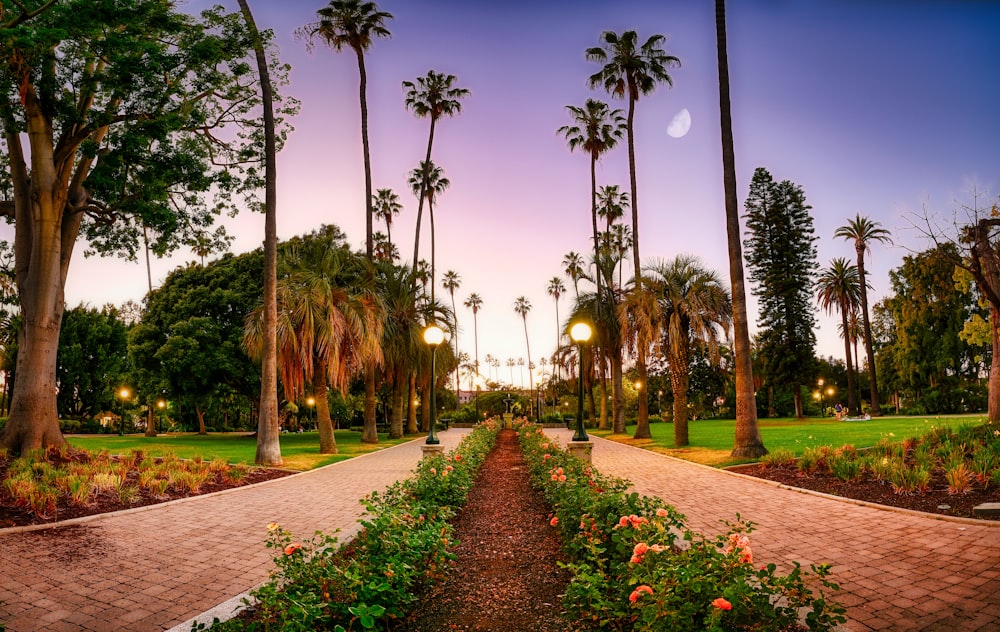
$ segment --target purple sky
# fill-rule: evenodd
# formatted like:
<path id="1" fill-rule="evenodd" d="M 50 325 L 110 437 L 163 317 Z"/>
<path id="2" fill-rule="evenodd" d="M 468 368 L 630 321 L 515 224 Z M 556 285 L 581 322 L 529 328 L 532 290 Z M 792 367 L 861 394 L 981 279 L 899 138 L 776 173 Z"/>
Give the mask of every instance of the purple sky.
<path id="1" fill-rule="evenodd" d="M 641 40 L 656 32 L 667 36 L 666 50 L 683 61 L 673 72 L 674 88 L 663 87 L 637 103 L 636 126 L 641 252 L 644 261 L 693 253 L 728 279 L 720 153 L 714 2 L 560 0 L 489 3 L 465 0 L 384 0 L 379 7 L 393 14 L 391 39 L 377 41 L 366 57 L 374 186 L 394 188 L 405 205 L 391 232 L 405 260 L 411 257 L 416 204 L 405 177 L 424 155 L 429 123 L 404 110 L 401 84 L 433 69 L 458 76 L 458 85 L 472 90 L 460 116 L 439 122 L 433 156 L 453 184 L 436 205 L 438 276 L 453 268 L 463 279 L 457 294 L 461 349 L 472 354 L 472 317 L 460 303 L 473 291 L 485 299 L 479 315 L 479 357 L 526 358 L 522 322 L 513 310 L 514 299 L 524 294 L 534 306 L 527 319 L 533 360 L 552 353 L 556 335 L 555 304 L 545 291 L 550 277 L 562 275 L 569 290 L 559 306 L 563 318 L 571 307 L 572 285 L 562 274 L 561 260 L 568 251 L 587 252 L 590 232 L 588 157 L 570 151 L 555 129 L 570 122 L 565 105 L 581 105 L 589 97 L 610 100 L 603 92 L 589 90 L 585 79 L 599 67 L 583 58 L 603 30 L 637 29 Z M 852 245 L 832 237 L 835 229 L 859 212 L 881 222 L 901 245 L 875 246 L 869 263 L 873 303 L 889 291 L 888 273 L 908 251 L 926 247 L 906 217 L 924 207 L 948 217 L 974 184 L 996 195 L 1000 167 L 997 69 L 1000 61 L 1000 4 L 983 2 L 823 1 L 740 0 L 729 5 L 728 27 L 736 158 L 741 208 L 754 167 L 801 185 L 813 210 L 821 267 L 837 256 L 855 258 Z M 284 89 L 301 100 L 303 108 L 279 161 L 279 236 L 283 239 L 331 222 L 341 226 L 359 248 L 364 239 L 364 183 L 360 144 L 357 64 L 352 51 L 337 53 L 319 46 L 310 54 L 291 32 L 312 20 L 323 3 L 312 0 L 250 0 L 259 25 L 277 32 L 282 59 L 292 65 L 292 85 Z M 138 301 L 146 291 L 145 266 L 116 260 L 85 260 L 78 253 L 67 288 L 67 304 Z M 237 253 L 257 247 L 263 238 L 262 216 L 246 214 L 230 223 Z M 625 144 L 598 164 L 598 183 L 629 186 Z M 844 348 L 835 331 L 840 318 L 819 313 L 818 353 L 842 358 Z M 688 135 L 675 139 L 665 133 L 672 117 L 685 107 L 694 121 Z M 186 253 L 170 261 L 153 261 L 153 285 L 193 255 Z M 421 255 L 429 258 L 429 232 L 421 237 Z"/>

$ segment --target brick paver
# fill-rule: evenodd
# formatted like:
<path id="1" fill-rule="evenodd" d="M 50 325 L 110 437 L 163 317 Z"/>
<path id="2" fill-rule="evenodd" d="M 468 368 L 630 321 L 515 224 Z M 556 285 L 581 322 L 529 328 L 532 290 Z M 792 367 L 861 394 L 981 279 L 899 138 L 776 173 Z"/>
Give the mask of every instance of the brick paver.
<path id="1" fill-rule="evenodd" d="M 277 522 L 294 534 L 308 539 L 318 529 L 330 534 L 339 528 L 341 540 L 356 533 L 363 510 L 359 499 L 409 475 L 421 457 L 421 440 L 417 440 L 308 472 L 246 488 L 67 523 L 56 528 L 0 530 L 0 619 L 10 632 L 49 631 L 132 631 L 163 630 L 185 621 L 265 581 L 272 566 L 273 551 L 264 547 L 267 523 Z M 453 429 L 439 434 L 443 447 L 450 449 L 459 443 L 465 431 Z"/>
<path id="2" fill-rule="evenodd" d="M 938 630 L 950 632 L 1000 631 L 1000 522 L 943 519 L 925 514 L 876 508 L 812 493 L 797 492 L 761 480 L 690 463 L 615 442 L 594 438 L 593 463 L 601 472 L 631 480 L 636 493 L 663 498 L 685 515 L 690 528 L 708 535 L 723 532 L 721 520 L 733 520 L 737 513 L 757 526 L 751 537 L 756 560 L 775 563 L 786 570 L 796 560 L 806 568 L 811 564 L 829 563 L 841 589 L 836 598 L 848 607 L 849 630 Z M 545 430 L 563 442 L 570 440 L 571 431 Z"/>
<path id="3" fill-rule="evenodd" d="M 302 536 L 341 529 L 341 539 L 354 535 L 362 509 L 358 499 L 409 474 L 421 456 L 419 440 L 309 472 L 248 488 L 138 510 L 77 521 L 56 528 L 0 530 L 0 619 L 10 631 L 165 630 L 240 594 L 267 579 L 272 553 L 263 546 L 266 524 L 273 521 Z M 913 630 L 958 632 L 1000 630 L 1000 523 L 953 520 L 863 506 L 844 500 L 797 492 L 763 481 L 697 465 L 595 437 L 593 462 L 602 472 L 632 480 L 635 492 L 663 498 L 687 516 L 689 527 L 707 534 L 718 533 L 737 513 L 757 526 L 752 538 L 756 558 L 788 569 L 794 560 L 802 564 L 829 563 L 842 589 L 836 598 L 848 607 L 849 630 Z M 447 450 L 459 443 L 464 431 L 453 429 L 440 435 Z M 547 432 L 565 443 L 573 433 L 550 428 Z"/>

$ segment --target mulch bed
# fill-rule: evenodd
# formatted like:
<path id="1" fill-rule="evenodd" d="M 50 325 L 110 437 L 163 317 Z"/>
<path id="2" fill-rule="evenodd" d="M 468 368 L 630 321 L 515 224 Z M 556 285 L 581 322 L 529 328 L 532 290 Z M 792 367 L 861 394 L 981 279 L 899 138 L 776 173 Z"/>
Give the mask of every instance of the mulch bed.
<path id="1" fill-rule="evenodd" d="M 467 504 L 456 519 L 457 558 L 447 577 L 422 596 L 418 607 L 399 629 L 409 632 L 476 631 L 505 632 L 566 632 L 584 629 L 579 622 L 569 622 L 561 617 L 561 600 L 570 574 L 557 565 L 563 559 L 556 530 L 549 525 L 550 513 L 544 501 L 532 487 L 514 430 L 502 430 L 497 445 L 484 462 Z"/>
<path id="2" fill-rule="evenodd" d="M 805 474 L 793 466 L 766 467 L 758 464 L 751 466 L 739 466 L 731 469 L 739 473 L 782 483 L 790 486 L 878 504 L 947 516 L 973 518 L 973 507 L 990 502 L 1000 502 L 1000 488 L 993 486 L 985 487 L 974 481 L 970 490 L 961 494 L 949 494 L 947 483 L 942 473 L 933 473 L 928 491 L 900 494 L 895 494 L 890 483 L 871 479 L 849 482 L 841 481 L 831 474 Z"/>

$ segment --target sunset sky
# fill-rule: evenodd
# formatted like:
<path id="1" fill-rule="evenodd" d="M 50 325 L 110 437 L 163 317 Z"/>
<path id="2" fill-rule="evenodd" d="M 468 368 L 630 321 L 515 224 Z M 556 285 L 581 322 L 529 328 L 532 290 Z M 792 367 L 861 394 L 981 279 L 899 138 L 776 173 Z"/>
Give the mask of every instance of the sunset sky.
<path id="1" fill-rule="evenodd" d="M 457 295 L 461 350 L 472 353 L 472 316 L 460 303 L 473 291 L 485 299 L 479 315 L 479 357 L 526 358 L 523 326 L 512 306 L 524 294 L 534 306 L 527 319 L 533 360 L 550 355 L 556 342 L 555 303 L 545 292 L 550 277 L 563 276 L 568 289 L 559 306 L 561 318 L 571 309 L 572 287 L 560 264 L 567 251 L 587 252 L 590 232 L 588 157 L 570 152 L 556 128 L 571 122 L 564 106 L 609 96 L 587 88 L 587 77 L 600 68 L 583 56 L 604 30 L 637 29 L 641 40 L 657 32 L 666 36 L 666 51 L 682 59 L 671 88 L 664 86 L 637 103 L 636 126 L 641 252 L 644 261 L 694 253 L 728 280 L 720 151 L 714 3 L 707 0 L 512 0 L 488 3 L 471 0 L 386 0 L 378 6 L 393 14 L 390 39 L 377 41 L 366 57 L 374 186 L 394 188 L 405 205 L 391 232 L 405 260 L 411 257 L 416 205 L 405 176 L 424 157 L 429 123 L 404 110 L 402 83 L 434 70 L 455 75 L 471 93 L 458 117 L 439 122 L 433 156 L 453 184 L 436 205 L 438 277 L 451 268 L 463 278 Z M 872 304 L 889 291 L 888 273 L 907 253 L 927 247 L 911 225 L 926 208 L 947 223 L 960 203 L 969 203 L 972 186 L 995 197 L 1000 175 L 1000 2 L 739 0 L 729 2 L 728 28 L 736 159 L 741 209 L 753 170 L 759 166 L 802 187 L 812 207 L 821 267 L 839 255 L 854 259 L 853 246 L 832 236 L 836 228 L 860 212 L 892 231 L 896 246 L 875 245 L 869 264 Z M 357 62 L 352 51 L 338 53 L 318 45 L 310 54 L 292 31 L 312 21 L 323 3 L 312 0 L 250 0 L 259 26 L 276 31 L 282 59 L 292 65 L 292 84 L 284 89 L 303 103 L 278 165 L 279 236 L 284 239 L 330 222 L 341 226 L 359 249 L 364 242 L 364 182 L 360 138 Z M 140 300 L 146 291 L 145 264 L 83 258 L 79 246 L 67 288 L 67 305 Z M 262 243 L 263 217 L 247 214 L 230 222 L 238 253 Z M 598 183 L 629 186 L 625 143 L 598 165 Z M 819 313 L 818 354 L 843 358 L 843 346 L 836 334 L 839 317 Z M 671 119 L 685 107 L 693 118 L 690 132 L 678 139 L 666 134 Z M 158 286 L 172 268 L 195 256 L 187 252 L 171 260 L 153 261 L 153 283 Z M 421 238 L 421 256 L 429 257 L 429 232 Z M 203 2 L 180 3 L 192 11 Z"/>

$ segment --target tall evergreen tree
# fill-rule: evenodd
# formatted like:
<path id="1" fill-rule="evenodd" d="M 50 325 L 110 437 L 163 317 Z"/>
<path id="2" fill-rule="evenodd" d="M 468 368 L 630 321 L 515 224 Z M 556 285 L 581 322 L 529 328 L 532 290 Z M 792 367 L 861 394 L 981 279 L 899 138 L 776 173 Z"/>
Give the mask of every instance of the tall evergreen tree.
<path id="1" fill-rule="evenodd" d="M 813 372 L 816 321 L 812 292 L 818 267 L 813 222 L 801 187 L 789 181 L 776 182 L 765 168 L 758 168 L 754 173 L 745 207 L 748 236 L 744 243 L 751 281 L 759 300 L 760 353 L 765 371 L 765 383 L 792 390 L 795 400 L 796 417 L 804 415 L 800 388 Z"/>

